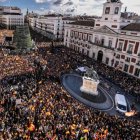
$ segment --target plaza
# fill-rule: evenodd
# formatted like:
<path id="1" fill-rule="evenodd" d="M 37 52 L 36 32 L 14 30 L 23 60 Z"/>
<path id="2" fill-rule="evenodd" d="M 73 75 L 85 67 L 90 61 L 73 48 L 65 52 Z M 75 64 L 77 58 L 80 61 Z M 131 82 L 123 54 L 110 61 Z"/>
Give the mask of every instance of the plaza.
<path id="1" fill-rule="evenodd" d="M 34 13 L 26 13 L 25 20 L 27 23 L 22 24 L 24 20 L 20 9 L 16 7 L 1 7 L 0 12 L 3 12 L 4 8 L 11 9 L 17 8 L 15 12 L 20 12 L 21 21 L 20 23 L 16 17 L 13 23 L 20 24 L 14 30 L 8 29 L 1 30 L 0 35 L 0 99 L 0 140 L 139 140 L 140 136 L 140 71 L 139 62 L 140 44 L 139 31 L 140 23 L 133 23 L 135 20 L 126 19 L 124 23 L 121 13 L 122 3 L 120 0 L 109 0 L 104 3 L 103 13 L 102 17 L 93 19 L 86 17 L 63 17 L 51 14 L 46 16 L 38 16 Z M 117 107 L 115 98 L 117 94 L 123 95 L 126 99 L 127 111 L 124 113 L 117 111 Z M 125 9 L 125 14 L 128 14 Z M 3 27 L 0 22 L 0 27 Z"/>

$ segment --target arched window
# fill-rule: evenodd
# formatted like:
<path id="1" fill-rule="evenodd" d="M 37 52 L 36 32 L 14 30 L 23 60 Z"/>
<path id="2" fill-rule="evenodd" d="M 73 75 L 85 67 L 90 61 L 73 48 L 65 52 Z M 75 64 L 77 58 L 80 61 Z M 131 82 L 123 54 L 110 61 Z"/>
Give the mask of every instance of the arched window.
<path id="1" fill-rule="evenodd" d="M 118 14 L 119 10 L 119 7 L 116 7 L 114 13 L 114 14 Z"/>

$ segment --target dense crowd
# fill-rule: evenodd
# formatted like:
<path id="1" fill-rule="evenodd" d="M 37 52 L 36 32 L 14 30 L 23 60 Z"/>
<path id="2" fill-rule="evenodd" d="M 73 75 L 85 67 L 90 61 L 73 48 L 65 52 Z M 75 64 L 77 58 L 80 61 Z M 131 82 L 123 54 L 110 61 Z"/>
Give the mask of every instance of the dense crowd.
<path id="1" fill-rule="evenodd" d="M 106 65 L 94 61 L 87 57 L 67 48 L 53 48 L 47 47 L 49 43 L 41 42 L 37 42 L 38 49 L 38 53 L 31 54 L 26 56 L 14 56 L 10 55 L 0 59 L 0 74 L 1 79 L 0 84 L 0 95 L 1 99 L 0 104 L 0 139 L 3 140 L 62 140 L 107 140 L 105 139 L 114 140 L 139 140 L 140 136 L 140 121 L 131 119 L 133 120 L 119 118 L 118 116 L 108 116 L 108 114 L 93 110 L 93 109 L 85 107 L 84 105 L 80 103 L 70 96 L 63 88 L 60 83 L 59 79 L 61 74 L 72 71 L 77 68 L 77 66 L 85 65 L 89 66 L 89 67 L 93 65 L 95 69 L 98 73 L 103 75 L 118 84 L 128 92 L 133 92 L 138 94 L 138 91 L 140 91 L 140 81 L 128 76 L 124 74 L 118 70 L 114 70 Z M 34 60 L 41 58 L 47 62 L 43 74 L 37 72 L 40 66 L 35 67 L 32 63 L 36 61 Z"/>
<path id="2" fill-rule="evenodd" d="M 25 73 L 29 71 L 32 71 L 31 63 L 30 65 L 28 60 L 23 58 L 24 57 L 20 57 L 16 55 L 17 56 L 13 56 L 7 55 L 9 56 L 6 56 L 1 59 L 0 60 L 0 79 L 1 79 L 7 76 L 11 76 L 16 74 L 16 75 L 21 73 Z"/>

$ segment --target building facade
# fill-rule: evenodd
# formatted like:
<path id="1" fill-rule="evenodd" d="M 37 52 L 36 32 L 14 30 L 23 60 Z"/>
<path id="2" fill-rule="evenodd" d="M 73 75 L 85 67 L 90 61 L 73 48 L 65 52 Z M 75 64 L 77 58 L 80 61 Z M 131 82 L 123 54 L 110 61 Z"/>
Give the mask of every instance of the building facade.
<path id="1" fill-rule="evenodd" d="M 104 5 L 102 18 L 100 19 L 90 21 L 79 21 L 69 24 L 67 24 L 65 32 L 64 43 L 64 45 L 90 57 L 103 63 L 104 63 L 109 66 L 117 68 L 122 71 L 138 78 L 140 78 L 140 24 L 138 23 L 133 23 L 132 19 L 129 23 L 127 18 L 122 20 L 121 13 L 121 9 L 122 3 L 118 0 L 107 0 L 107 1 Z"/>
<path id="2" fill-rule="evenodd" d="M 38 32 L 39 32 L 45 36 L 49 37 L 47 38 L 56 39 L 61 39 L 61 41 L 64 37 L 64 32 L 66 23 L 69 23 L 73 21 L 74 20 L 63 18 L 62 16 L 54 15 L 43 15 L 45 16 L 33 17 L 29 17 L 29 24 L 32 29 L 37 31 Z"/>
<path id="3" fill-rule="evenodd" d="M 17 7 L 13 7 L 1 6 L 0 9 L 0 23 L 4 25 L 6 25 L 6 27 L 10 29 L 12 26 L 20 25 L 24 25 L 24 17 L 22 13 L 21 14 L 21 9 Z"/>

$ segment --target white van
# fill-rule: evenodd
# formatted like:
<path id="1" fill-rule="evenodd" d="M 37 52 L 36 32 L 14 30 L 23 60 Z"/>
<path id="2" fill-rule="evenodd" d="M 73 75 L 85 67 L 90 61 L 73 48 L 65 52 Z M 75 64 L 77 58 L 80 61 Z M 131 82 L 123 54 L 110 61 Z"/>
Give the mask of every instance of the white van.
<path id="1" fill-rule="evenodd" d="M 124 95 L 120 94 L 116 94 L 115 96 L 115 100 L 116 110 L 122 113 L 128 112 L 127 111 L 127 103 Z"/>

